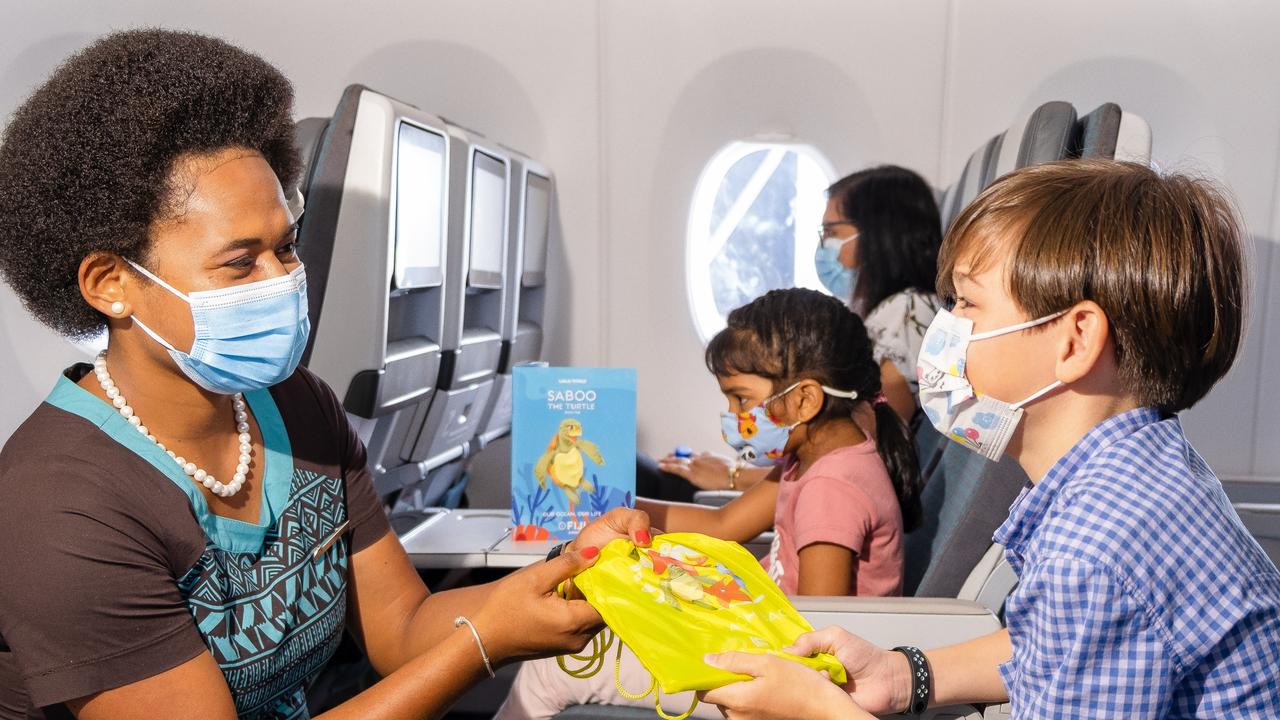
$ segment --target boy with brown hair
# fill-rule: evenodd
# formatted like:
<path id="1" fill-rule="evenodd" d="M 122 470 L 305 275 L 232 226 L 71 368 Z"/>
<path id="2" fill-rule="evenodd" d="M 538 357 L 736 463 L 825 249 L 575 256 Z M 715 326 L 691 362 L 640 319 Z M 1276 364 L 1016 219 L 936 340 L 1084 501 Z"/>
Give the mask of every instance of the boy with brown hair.
<path id="1" fill-rule="evenodd" d="M 830 683 L 800 665 L 764 656 L 726 654 L 708 661 L 757 678 L 708 693 L 706 699 L 725 708 L 728 716 L 852 717 L 869 712 L 920 712 L 929 704 L 1010 701 L 1013 717 L 1165 718 L 1280 717 L 1280 572 L 1244 528 L 1211 470 L 1186 440 L 1176 414 L 1196 404 L 1230 368 L 1241 344 L 1247 287 L 1242 232 L 1229 201 L 1209 183 L 1181 175 L 1162 175 L 1138 164 L 1074 161 L 1025 168 L 997 181 L 961 214 L 949 232 L 940 254 L 939 291 L 956 302 L 931 325 L 919 361 L 922 406 L 939 431 L 989 458 L 1012 454 L 1032 479 L 995 535 L 1021 582 L 1006 602 L 1007 631 L 923 654 L 911 647 L 888 652 L 834 627 L 804 636 L 793 650 L 834 652 L 850 672 L 847 693 L 831 694 Z"/>

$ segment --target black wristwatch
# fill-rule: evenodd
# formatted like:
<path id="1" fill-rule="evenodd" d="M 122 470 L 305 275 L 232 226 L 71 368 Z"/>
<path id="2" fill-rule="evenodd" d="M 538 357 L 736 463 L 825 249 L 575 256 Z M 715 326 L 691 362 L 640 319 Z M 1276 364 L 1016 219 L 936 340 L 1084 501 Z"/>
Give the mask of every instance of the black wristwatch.
<path id="1" fill-rule="evenodd" d="M 555 546 L 547 553 L 546 560 L 549 561 L 561 555 L 568 543 L 562 543 Z"/>
<path id="2" fill-rule="evenodd" d="M 912 688 L 908 707 L 904 714 L 910 716 L 922 715 L 928 708 L 932 693 L 932 682 L 930 669 L 926 657 L 919 648 L 907 646 L 898 646 L 892 650 L 902 653 L 908 660 L 912 677 Z"/>

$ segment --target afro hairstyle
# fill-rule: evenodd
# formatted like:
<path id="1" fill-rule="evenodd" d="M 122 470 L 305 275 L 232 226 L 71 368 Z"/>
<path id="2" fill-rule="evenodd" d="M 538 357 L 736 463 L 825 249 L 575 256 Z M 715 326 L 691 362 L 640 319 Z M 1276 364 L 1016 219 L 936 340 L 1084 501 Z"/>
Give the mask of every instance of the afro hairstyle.
<path id="1" fill-rule="evenodd" d="M 38 321 L 75 340 L 92 336 L 104 328 L 106 319 L 83 299 L 78 286 L 78 265 L 92 252 L 109 252 L 138 262 L 146 258 L 151 224 L 174 214 L 176 160 L 238 146 L 262 154 L 286 190 L 295 187 L 301 166 L 294 142 L 292 85 L 276 68 L 257 56 L 211 36 L 144 28 L 110 34 L 65 61 L 14 113 L 0 143 L 0 272 Z"/>

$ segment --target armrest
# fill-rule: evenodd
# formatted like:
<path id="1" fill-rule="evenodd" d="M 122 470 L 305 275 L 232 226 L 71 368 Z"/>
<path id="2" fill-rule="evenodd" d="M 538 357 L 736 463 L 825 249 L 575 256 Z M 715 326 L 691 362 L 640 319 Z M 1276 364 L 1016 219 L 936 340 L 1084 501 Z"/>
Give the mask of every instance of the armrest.
<path id="1" fill-rule="evenodd" d="M 715 490 L 707 491 L 696 491 L 693 497 L 694 503 L 713 507 L 719 507 L 724 505 L 740 496 L 743 492 L 734 490 Z"/>
<path id="2" fill-rule="evenodd" d="M 1003 626 L 991 611 L 978 603 L 953 599 L 917 598 L 876 598 L 799 596 L 792 598 L 794 606 L 817 628 L 833 625 L 841 627 L 881 647 L 889 648 L 901 645 L 912 645 L 924 648 L 940 647 L 973 639 L 1000 630 Z"/>

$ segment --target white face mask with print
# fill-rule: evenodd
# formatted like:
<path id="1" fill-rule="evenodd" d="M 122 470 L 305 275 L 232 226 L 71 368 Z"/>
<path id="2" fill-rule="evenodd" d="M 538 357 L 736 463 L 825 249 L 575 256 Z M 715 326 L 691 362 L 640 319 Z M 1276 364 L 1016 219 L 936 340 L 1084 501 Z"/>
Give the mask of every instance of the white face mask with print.
<path id="1" fill-rule="evenodd" d="M 1022 416 L 1024 406 L 1061 385 L 1062 381 L 1056 381 L 1019 402 L 1008 403 L 986 396 L 979 396 L 967 379 L 965 372 L 968 343 L 1020 331 L 1046 323 L 1063 315 L 1064 311 L 1026 322 L 982 333 L 973 333 L 973 322 L 942 309 L 937 314 L 925 334 L 917 365 L 920 403 L 925 414 L 938 432 L 993 461 L 1000 459 Z"/>

